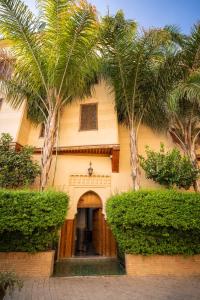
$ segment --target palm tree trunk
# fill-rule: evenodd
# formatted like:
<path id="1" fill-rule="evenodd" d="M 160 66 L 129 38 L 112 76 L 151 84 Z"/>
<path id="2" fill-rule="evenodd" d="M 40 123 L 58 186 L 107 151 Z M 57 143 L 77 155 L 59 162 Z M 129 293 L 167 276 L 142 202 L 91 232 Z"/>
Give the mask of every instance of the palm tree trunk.
<path id="1" fill-rule="evenodd" d="M 195 149 L 194 150 L 192 146 L 189 151 L 187 152 L 189 152 L 189 156 L 191 161 L 193 165 L 197 170 L 198 167 L 198 162 L 196 154 Z M 200 183 L 198 179 L 196 180 L 195 181 L 193 185 L 195 192 L 200 192 Z"/>
<path id="2" fill-rule="evenodd" d="M 136 131 L 134 127 L 135 126 L 131 126 L 130 131 L 130 154 L 131 174 L 133 182 L 133 189 L 136 191 L 140 189 L 140 179 L 139 164 L 138 153 L 137 144 Z"/>
<path id="3" fill-rule="evenodd" d="M 185 144 L 184 147 L 180 144 L 179 144 L 182 149 L 184 153 L 189 159 L 192 164 L 195 168 L 196 169 L 198 169 L 198 163 L 195 150 L 192 146 L 188 147 L 188 144 Z M 195 192 L 200 192 L 200 183 L 198 179 L 193 183 L 193 186 Z"/>
<path id="4" fill-rule="evenodd" d="M 42 152 L 41 163 L 42 167 L 41 174 L 41 190 L 44 190 L 47 184 L 49 172 L 51 167 L 52 158 L 54 145 L 55 145 L 56 136 L 57 128 L 57 122 L 58 110 L 55 108 L 53 112 L 49 115 L 47 121 L 45 125 L 45 131 L 43 148 Z"/>
<path id="5" fill-rule="evenodd" d="M 193 187 L 195 191 L 196 192 L 200 192 L 200 184 L 198 179 L 194 182 Z"/>

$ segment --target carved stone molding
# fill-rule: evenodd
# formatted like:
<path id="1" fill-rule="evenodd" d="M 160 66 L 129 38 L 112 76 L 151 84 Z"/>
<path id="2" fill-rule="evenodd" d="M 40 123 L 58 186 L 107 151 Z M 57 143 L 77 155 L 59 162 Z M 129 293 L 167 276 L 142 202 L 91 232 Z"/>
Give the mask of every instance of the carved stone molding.
<path id="1" fill-rule="evenodd" d="M 72 186 L 76 186 L 80 187 L 84 186 L 97 187 L 110 187 L 111 183 L 111 177 L 108 175 L 94 175 L 90 176 L 86 175 L 71 175 L 69 179 L 69 185 Z"/>

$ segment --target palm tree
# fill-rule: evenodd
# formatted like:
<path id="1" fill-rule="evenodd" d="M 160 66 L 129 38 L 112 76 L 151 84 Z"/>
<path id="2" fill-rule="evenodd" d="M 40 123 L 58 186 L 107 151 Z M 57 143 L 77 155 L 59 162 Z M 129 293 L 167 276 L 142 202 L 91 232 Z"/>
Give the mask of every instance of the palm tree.
<path id="1" fill-rule="evenodd" d="M 83 97 L 90 93 L 91 84 L 94 83 L 95 73 L 98 67 L 98 52 L 96 48 L 98 36 L 98 30 L 99 26 L 96 13 L 95 8 L 83 0 L 78 1 L 68 0 L 37 0 L 40 11 L 40 18 L 36 18 L 24 3 L 20 0 L 0 0 L 0 32 L 4 38 L 11 41 L 11 52 L 13 62 L 12 75 L 4 77 L 1 83 L 8 100 L 15 108 L 19 107 L 26 98 L 28 112 L 28 116 L 32 121 L 45 124 L 45 131 L 41 162 L 42 166 L 41 183 L 41 188 L 44 189 L 47 182 L 52 160 L 52 154 L 57 132 L 59 115 L 63 107 L 78 97 Z"/>
<path id="2" fill-rule="evenodd" d="M 200 24 L 196 24 L 192 30 L 191 35 L 186 37 L 180 34 L 175 28 L 171 27 L 168 28 L 174 38 L 174 46 L 166 57 L 165 62 L 160 69 L 157 83 L 158 92 L 157 97 L 161 98 L 166 104 L 165 116 L 168 124 L 166 128 L 172 137 L 174 142 L 181 148 L 185 155 L 187 155 L 194 166 L 198 169 L 198 164 L 196 151 L 199 143 L 200 131 Z M 198 180 L 194 184 L 194 188 L 196 191 L 200 191 L 200 186 Z"/>
<path id="3" fill-rule="evenodd" d="M 168 115 L 169 117 L 169 132 L 172 137 L 173 141 L 183 150 L 184 154 L 188 156 L 194 167 L 198 169 L 198 163 L 196 151 L 199 145 L 200 125 L 200 104 L 196 102 L 191 102 L 186 98 L 180 98 L 176 103 L 176 107 L 169 105 Z M 195 191 L 200 191 L 200 188 L 198 180 L 194 184 Z"/>
<path id="4" fill-rule="evenodd" d="M 160 112 L 161 106 L 160 107 L 154 94 L 154 84 L 157 80 L 158 72 L 160 68 L 160 64 L 163 64 L 163 60 L 165 49 L 171 43 L 171 35 L 166 30 L 156 29 L 144 31 L 139 35 L 136 24 L 133 20 L 127 21 L 124 17 L 123 12 L 119 11 L 114 17 L 108 15 L 103 19 L 101 33 L 102 49 L 104 64 L 103 73 L 115 93 L 115 100 L 118 117 L 119 122 L 127 126 L 130 134 L 130 154 L 131 174 L 133 182 L 133 189 L 138 190 L 140 186 L 138 152 L 137 146 L 138 132 L 141 124 L 144 123 L 152 127 L 158 128 L 162 120 Z"/>

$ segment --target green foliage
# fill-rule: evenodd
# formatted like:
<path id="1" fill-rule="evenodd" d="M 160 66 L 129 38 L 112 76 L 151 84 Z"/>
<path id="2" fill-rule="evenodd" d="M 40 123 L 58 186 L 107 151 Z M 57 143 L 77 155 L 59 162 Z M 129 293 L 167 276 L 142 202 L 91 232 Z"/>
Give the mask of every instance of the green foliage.
<path id="1" fill-rule="evenodd" d="M 0 272 L 0 300 L 3 300 L 7 290 L 9 291 L 10 296 L 11 296 L 13 292 L 15 287 L 16 287 L 20 290 L 23 286 L 23 284 L 22 280 L 17 277 L 15 273 L 5 272 Z"/>
<path id="2" fill-rule="evenodd" d="M 155 82 L 155 87 L 156 91 L 155 96 L 158 102 L 162 103 L 163 113 L 159 117 L 166 121 L 162 123 L 166 125 L 163 129 L 168 130 L 174 142 L 178 144 L 184 152 L 191 160 L 194 165 L 198 166 L 197 157 L 195 151 L 199 144 L 200 128 L 200 78 L 200 74 L 199 70 L 200 66 L 199 45 L 200 41 L 200 23 L 198 22 L 192 29 L 190 35 L 186 36 L 182 35 L 176 27 L 168 26 L 166 28 L 170 33 L 175 44 L 166 53 L 165 62 L 160 66 L 158 74 L 159 74 Z M 196 191 L 200 188 L 196 186 Z"/>
<path id="3" fill-rule="evenodd" d="M 137 145 L 139 128 L 142 123 L 158 130 L 166 125 L 165 118 L 162 118 L 163 102 L 159 101 L 155 94 L 156 81 L 159 76 L 160 65 L 165 61 L 165 53 L 172 42 L 171 36 L 167 30 L 161 29 L 150 29 L 146 31 L 139 32 L 135 21 L 126 19 L 122 11 L 118 11 L 115 16 L 108 15 L 104 17 L 101 26 L 100 34 L 102 47 L 101 46 L 102 56 L 103 74 L 115 95 L 115 106 L 119 122 L 125 125 L 130 131 L 130 151 L 131 175 L 133 182 L 133 188 L 137 190 L 139 186 L 138 169 L 138 160 Z"/>
<path id="4" fill-rule="evenodd" d="M 200 194 L 192 193 L 187 192 L 183 193 L 171 190 L 159 190 L 155 191 L 149 191 L 129 192 L 114 196 L 108 200 L 106 209 L 108 221 L 120 247 L 121 251 L 131 254 L 166 254 L 170 255 L 175 254 L 182 254 L 191 255 L 200 253 L 200 224 L 199 220 L 200 210 Z"/>
<path id="5" fill-rule="evenodd" d="M 100 58 L 98 49 L 99 31 L 99 23 L 95 7 L 90 4 L 86 1 L 52 0 L 36 0 L 40 13 L 38 17 L 33 14 L 23 0 L 0 0 L 0 32 L 3 39 L 10 41 L 9 46 L 9 50 L 0 51 L 0 60 L 6 62 L 1 75 L 0 85 L 0 89 L 5 95 L 6 100 L 15 108 L 20 107 L 26 98 L 27 114 L 31 121 L 38 123 L 44 123 L 45 127 L 44 141 L 42 154 L 41 189 L 45 189 L 50 169 L 57 132 L 59 131 L 59 115 L 65 105 L 69 105 L 75 99 L 91 95 L 91 87 L 97 82 L 96 78 L 99 67 L 99 62 Z"/>
<path id="6" fill-rule="evenodd" d="M 152 150 L 147 147 L 146 152 L 147 159 L 140 155 L 140 163 L 145 172 L 148 179 L 151 179 L 156 182 L 167 187 L 176 187 L 180 188 L 189 189 L 194 183 L 197 179 L 199 175 L 199 170 L 193 165 L 188 157 L 182 155 L 178 149 L 174 149 L 166 152 L 163 144 L 161 144 L 160 151 L 158 152 Z"/>
<path id="7" fill-rule="evenodd" d="M 165 51 L 171 43 L 171 36 L 168 31 L 161 29 L 150 29 L 141 33 L 135 21 L 126 19 L 122 11 L 118 11 L 115 16 L 104 16 L 101 26 L 101 40 L 103 57 L 104 73 L 106 79 L 110 82 L 115 94 L 115 103 L 119 121 L 129 126 L 139 127 L 142 122 L 153 127 L 159 128 L 158 121 L 162 122 L 163 118 L 160 118 L 160 109 L 158 105 L 159 100 L 155 98 L 154 91 L 156 81 L 159 75 L 159 68 L 165 59 Z"/>
<path id="8" fill-rule="evenodd" d="M 24 147 L 21 151 L 16 151 L 12 145 L 12 137 L 8 134 L 2 134 L 0 141 L 0 188 L 14 188 L 27 186 L 33 183 L 35 179 L 40 173 L 40 168 L 38 164 L 31 159 L 33 153 L 33 149 L 29 147 Z"/>
<path id="9" fill-rule="evenodd" d="M 68 205 L 68 196 L 64 193 L 50 191 L 46 192 L 16 191 L 0 190 L 0 251 L 26 251 L 30 252 L 48 250 L 53 248 L 56 246 L 58 235 L 58 231 L 64 221 Z"/>
<path id="10" fill-rule="evenodd" d="M 94 82 L 96 70 L 98 69 L 98 53 L 97 49 L 98 33 L 98 23 L 96 11 L 93 6 L 84 1 L 52 0 L 37 0 L 40 13 L 39 17 L 35 16 L 24 2 L 20 0 L 0 0 L 0 31 L 3 38 L 10 41 L 8 57 L 12 63 L 12 76 L 4 76 L 1 87 L 7 95 L 6 99 L 15 107 L 19 107 L 23 102 L 25 97 L 27 101 L 28 116 L 35 122 L 45 122 L 55 108 L 59 110 L 75 98 L 84 96 L 90 92 L 90 86 Z M 42 31 L 42 35 L 37 33 Z"/>

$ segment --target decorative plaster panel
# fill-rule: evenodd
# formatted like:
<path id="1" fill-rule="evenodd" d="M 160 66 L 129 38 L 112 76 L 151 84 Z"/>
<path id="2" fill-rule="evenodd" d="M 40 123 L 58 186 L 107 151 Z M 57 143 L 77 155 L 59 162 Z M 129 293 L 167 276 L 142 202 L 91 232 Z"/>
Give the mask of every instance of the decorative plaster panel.
<path id="1" fill-rule="evenodd" d="M 86 187 L 84 186 L 93 187 L 110 187 L 111 185 L 111 177 L 107 175 L 95 175 L 91 176 L 85 175 L 71 175 L 69 179 L 69 185 L 71 186 Z"/>

